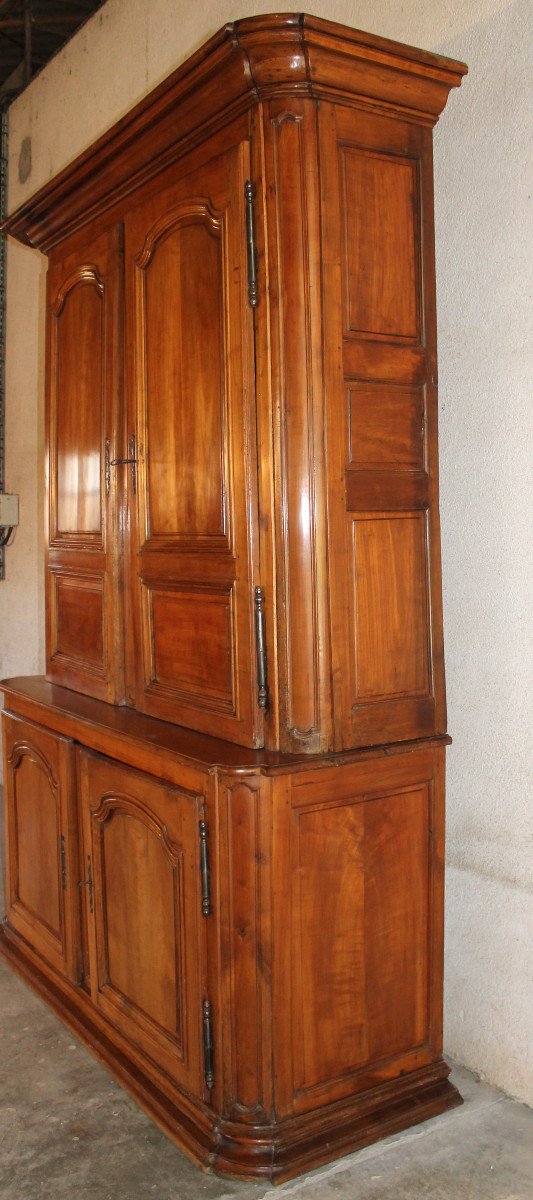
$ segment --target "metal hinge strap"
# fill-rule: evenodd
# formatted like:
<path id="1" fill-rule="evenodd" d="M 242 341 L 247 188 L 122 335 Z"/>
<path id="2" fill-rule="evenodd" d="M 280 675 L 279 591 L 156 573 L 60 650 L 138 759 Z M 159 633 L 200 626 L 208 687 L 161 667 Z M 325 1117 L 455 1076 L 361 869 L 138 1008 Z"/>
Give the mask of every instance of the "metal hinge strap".
<path id="1" fill-rule="evenodd" d="M 210 912 L 210 875 L 207 840 L 207 829 L 206 820 L 199 820 L 200 856 L 201 887 L 202 895 L 202 913 L 206 918 Z"/>
<path id="2" fill-rule="evenodd" d="M 207 1090 L 211 1090 L 214 1084 L 214 1052 L 212 1030 L 211 1003 L 204 999 L 202 1008 L 203 1024 L 204 1060 L 205 1082 Z"/>
<path id="3" fill-rule="evenodd" d="M 257 254 L 255 242 L 255 233 L 253 201 L 255 190 L 251 181 L 247 180 L 244 187 L 246 220 L 247 261 L 248 265 L 248 298 L 250 306 L 256 307 L 258 302 L 257 277 Z"/>
<path id="4" fill-rule="evenodd" d="M 91 858 L 90 855 L 87 855 L 87 879 L 78 881 L 78 887 L 86 886 L 88 889 L 89 909 L 90 913 L 93 913 L 93 884 Z"/>
<path id="5" fill-rule="evenodd" d="M 66 890 L 67 886 L 67 875 L 66 854 L 65 837 L 61 833 L 60 842 L 61 870 L 61 881 L 63 890 Z"/>
<path id="6" fill-rule="evenodd" d="M 264 595 L 262 587 L 255 587 L 255 618 L 257 665 L 258 697 L 258 704 L 260 708 L 267 710 L 269 706 L 269 697 L 267 677 L 266 640 L 265 632 Z"/>

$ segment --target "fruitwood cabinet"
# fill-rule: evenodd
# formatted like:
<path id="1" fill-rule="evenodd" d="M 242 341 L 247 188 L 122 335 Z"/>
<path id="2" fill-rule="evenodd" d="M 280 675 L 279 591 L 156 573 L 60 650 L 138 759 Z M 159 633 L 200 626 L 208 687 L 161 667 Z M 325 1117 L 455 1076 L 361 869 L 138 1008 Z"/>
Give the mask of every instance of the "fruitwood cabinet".
<path id="1" fill-rule="evenodd" d="M 446 731 L 439 557 L 436 362 L 431 129 L 465 66 L 312 17 L 269 15 L 229 24 L 106 136 L 8 219 L 9 233 L 48 253 L 47 458 L 47 679 L 6 681 L 5 733 L 9 902 L 1 948 L 179 1144 L 202 1164 L 247 1178 L 283 1179 L 460 1101 L 441 1056 L 443 808 Z"/>

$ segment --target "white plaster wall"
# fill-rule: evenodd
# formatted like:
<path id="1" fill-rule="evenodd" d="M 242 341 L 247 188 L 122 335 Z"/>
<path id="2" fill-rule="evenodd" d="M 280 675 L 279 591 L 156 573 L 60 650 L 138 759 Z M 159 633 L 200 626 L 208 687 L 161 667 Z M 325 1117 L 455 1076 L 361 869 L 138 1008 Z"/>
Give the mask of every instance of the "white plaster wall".
<path id="1" fill-rule="evenodd" d="M 526 617 L 532 572 L 527 557 L 529 495 L 526 483 L 526 456 L 532 433 L 525 381 L 533 359 L 527 309 L 532 294 L 527 249 L 528 190 L 526 124 L 531 107 L 530 21 L 527 0 L 358 0 L 309 0 L 311 12 L 468 61 L 471 71 L 459 92 L 453 92 L 435 133 L 438 293 L 441 396 L 442 503 L 449 725 L 455 740 L 449 755 L 448 792 L 449 835 L 446 955 L 446 1047 L 459 1059 L 511 1093 L 533 1104 L 533 932 L 531 807 L 528 801 L 530 666 Z M 280 8 L 267 0 L 190 4 L 180 0 L 110 0 L 18 99 L 10 110 L 10 207 L 18 205 L 105 130 L 226 20 Z M 22 493 L 22 522 L 14 547 L 7 552 L 7 581 L 0 585 L 2 673 L 31 672 L 42 664 L 41 497 L 42 260 L 35 252 L 13 247 L 9 264 L 7 488 Z M 17 176 L 22 140 L 32 139 L 32 172 L 23 184 Z"/>

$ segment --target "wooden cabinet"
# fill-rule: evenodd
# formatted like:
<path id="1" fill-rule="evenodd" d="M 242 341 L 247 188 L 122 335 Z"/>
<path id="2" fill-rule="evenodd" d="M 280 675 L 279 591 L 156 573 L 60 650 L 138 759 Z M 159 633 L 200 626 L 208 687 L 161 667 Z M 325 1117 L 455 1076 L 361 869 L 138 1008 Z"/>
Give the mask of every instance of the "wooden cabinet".
<path id="1" fill-rule="evenodd" d="M 9 910 L 1 941 L 3 953 L 50 1001 L 178 1143 L 199 1162 L 244 1178 L 283 1179 L 459 1102 L 441 1055 L 444 751 L 446 736 L 439 546 L 432 130 L 464 65 L 307 16 L 267 15 L 228 25 L 137 108 L 8 220 L 9 232 L 49 254 L 47 400 L 49 515 L 47 563 L 47 678 L 6 683 Z"/>

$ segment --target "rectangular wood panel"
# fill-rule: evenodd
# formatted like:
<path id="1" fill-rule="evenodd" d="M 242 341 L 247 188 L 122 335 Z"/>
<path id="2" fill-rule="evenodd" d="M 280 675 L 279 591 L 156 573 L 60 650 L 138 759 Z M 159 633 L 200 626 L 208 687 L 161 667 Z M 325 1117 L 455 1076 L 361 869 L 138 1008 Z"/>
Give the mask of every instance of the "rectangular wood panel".
<path id="1" fill-rule="evenodd" d="M 407 471 L 422 469 L 424 462 L 424 402 L 423 389 L 380 384 L 353 383 L 348 390 L 349 418 L 349 464 L 364 469 L 375 468 Z"/>
<path id="2" fill-rule="evenodd" d="M 424 783 L 419 788 L 374 799 L 365 804 L 365 853 L 367 865 L 365 896 L 366 1003 L 368 1019 L 368 1052 L 370 1059 L 383 1059 L 422 1044 L 428 1037 L 430 921 L 430 873 L 429 850 L 430 816 L 430 784 Z"/>
<path id="3" fill-rule="evenodd" d="M 292 950 L 304 1004 L 299 1015 L 302 1024 L 300 1061 L 294 1082 L 299 1089 L 339 1076 L 367 1059 L 367 1034 L 365 1002 L 364 822 L 362 805 L 346 804 L 340 806 L 297 811 L 294 820 L 294 854 L 293 865 L 297 921 L 294 928 Z"/>
<path id="4" fill-rule="evenodd" d="M 429 647 L 425 515 L 421 513 L 357 516 L 353 522 L 354 554 L 356 690 L 353 701 L 427 694 L 429 686 Z"/>
<path id="5" fill-rule="evenodd" d="M 183 1010 L 182 984 L 183 970 L 181 959 L 184 937 L 181 916 L 183 912 L 183 875 L 182 854 L 175 855 L 173 863 L 162 842 L 154 836 L 150 826 L 135 818 L 129 809 L 118 809 L 101 829 L 103 904 L 106 912 L 105 937 L 106 974 L 108 986 L 127 1000 L 141 1018 L 176 1039 L 177 1046 L 181 1046 Z M 162 956 L 161 933 L 164 929 L 168 936 L 166 954 Z M 154 928 L 160 932 L 154 939 Z"/>
<path id="6" fill-rule="evenodd" d="M 398 511 L 403 513 L 415 510 L 425 510 L 429 507 L 431 482 L 425 471 L 417 471 L 359 470 L 348 468 L 345 473 L 346 510 L 348 514 L 358 512 L 387 512 Z"/>
<path id="7" fill-rule="evenodd" d="M 167 688 L 182 692 L 192 702 L 226 708 L 233 712 L 235 702 L 234 689 L 234 635 L 233 598 L 231 589 L 210 592 L 205 589 L 186 588 L 170 590 L 144 587 L 146 619 L 149 623 L 152 652 L 151 659 L 152 674 L 148 686 Z"/>
<path id="8" fill-rule="evenodd" d="M 52 660 L 56 660 L 58 656 L 65 657 L 85 668 L 103 671 L 103 581 L 70 575 L 52 573 L 52 581 L 55 591 L 53 602 L 54 616 L 54 624 L 57 634 L 56 646 L 52 648 Z"/>
<path id="9" fill-rule="evenodd" d="M 417 162 L 408 159 L 360 150 L 353 147 L 341 147 L 341 202 L 343 213 L 344 320 L 346 333 L 383 335 L 396 338 L 418 340 L 420 329 L 418 294 L 419 254 L 416 215 L 418 204 Z"/>
<path id="10" fill-rule="evenodd" d="M 295 1090 L 303 1095 L 363 1070 L 368 1063 L 382 1063 L 425 1046 L 430 1036 L 430 1005 L 432 891 L 430 845 L 432 783 L 423 777 L 428 764 L 411 760 L 399 764 L 397 780 L 421 777 L 419 782 L 391 788 L 395 763 L 367 765 L 347 769 L 337 791 L 334 774 L 306 783 L 294 778 L 290 837 L 292 896 L 292 985 Z"/>
<path id="11" fill-rule="evenodd" d="M 105 309 L 104 282 L 96 269 L 84 265 L 65 282 L 57 297 L 54 314 L 55 379 L 57 412 L 55 452 L 57 456 L 57 533 L 100 534 L 102 520 L 100 496 L 101 464 L 105 399 Z"/>

